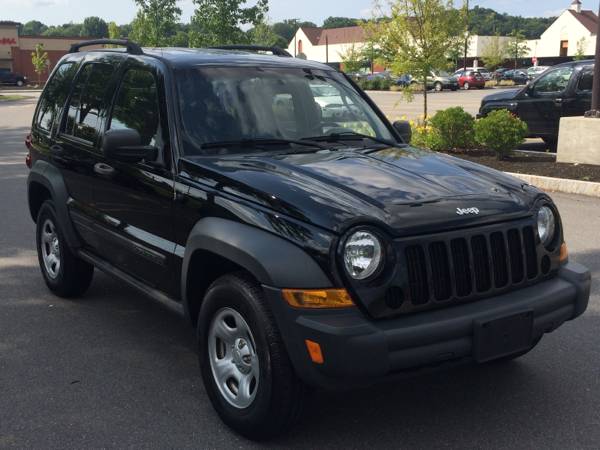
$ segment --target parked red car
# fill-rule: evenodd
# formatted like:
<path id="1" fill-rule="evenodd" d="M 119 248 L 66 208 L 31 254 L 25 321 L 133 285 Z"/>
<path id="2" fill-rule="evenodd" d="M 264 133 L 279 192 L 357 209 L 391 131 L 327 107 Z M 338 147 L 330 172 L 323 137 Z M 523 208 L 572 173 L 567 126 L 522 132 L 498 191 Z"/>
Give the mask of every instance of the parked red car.
<path id="1" fill-rule="evenodd" d="M 463 72 L 458 75 L 458 81 L 459 87 L 468 90 L 472 88 L 484 89 L 486 81 L 480 73 L 472 70 L 468 70 Z"/>

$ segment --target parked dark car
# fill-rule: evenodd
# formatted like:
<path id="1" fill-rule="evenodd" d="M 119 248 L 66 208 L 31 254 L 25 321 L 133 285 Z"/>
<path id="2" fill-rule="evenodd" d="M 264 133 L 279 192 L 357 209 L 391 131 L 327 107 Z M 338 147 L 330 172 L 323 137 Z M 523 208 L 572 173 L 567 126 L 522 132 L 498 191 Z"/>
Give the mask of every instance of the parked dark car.
<path id="1" fill-rule="evenodd" d="M 469 70 L 465 71 L 459 71 L 458 76 L 457 82 L 459 87 L 468 90 L 472 88 L 476 88 L 481 89 L 485 88 L 486 81 L 482 75 L 478 71 Z"/>
<path id="2" fill-rule="evenodd" d="M 513 81 L 516 85 L 520 85 L 527 84 L 529 80 L 529 77 L 526 71 L 520 70 L 509 70 L 502 73 L 499 80 L 506 80 Z"/>
<path id="3" fill-rule="evenodd" d="M 12 72 L 8 69 L 0 68 L 0 84 L 5 85 L 12 85 L 20 87 L 25 85 L 27 82 L 27 78 L 17 73 Z"/>
<path id="4" fill-rule="evenodd" d="M 588 305 L 591 273 L 582 266 L 569 262 L 558 208 L 547 194 L 514 178 L 468 161 L 410 147 L 410 125 L 403 121 L 392 125 L 364 92 L 340 72 L 316 62 L 230 50 L 144 49 L 129 41 L 101 40 L 76 45 L 57 65 L 39 101 L 28 140 L 28 202 L 36 230 L 39 265 L 48 289 L 62 297 L 76 297 L 85 293 L 97 267 L 185 316 L 197 331 L 200 370 L 209 399 L 224 422 L 250 439 L 264 439 L 289 430 L 300 414 L 308 386 L 328 388 L 355 387 L 416 372 L 466 363 L 513 359 L 530 351 L 544 334 L 581 315 Z M 324 117 L 317 99 L 335 97 L 344 114 Z M 126 46 L 126 51 L 105 49 L 79 52 L 81 48 L 97 43 Z"/>
<path id="5" fill-rule="evenodd" d="M 500 80 L 502 78 L 502 74 L 503 74 L 511 69 L 505 68 L 497 68 L 492 74 L 492 79 Z"/>
<path id="6" fill-rule="evenodd" d="M 494 109 L 508 109 L 528 124 L 530 137 L 542 137 L 551 148 L 555 148 L 558 138 L 560 118 L 566 116 L 581 116 L 591 108 L 591 99 L 594 61 L 588 61 L 570 62 L 555 66 L 549 69 L 525 88 L 506 90 L 485 97 L 482 101 L 479 115 L 484 116 Z"/>

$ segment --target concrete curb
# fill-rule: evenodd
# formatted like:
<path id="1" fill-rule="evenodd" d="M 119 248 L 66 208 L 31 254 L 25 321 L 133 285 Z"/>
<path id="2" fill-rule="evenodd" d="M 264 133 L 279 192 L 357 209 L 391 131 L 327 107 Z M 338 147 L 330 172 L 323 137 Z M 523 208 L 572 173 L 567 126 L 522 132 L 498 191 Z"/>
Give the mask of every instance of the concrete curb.
<path id="1" fill-rule="evenodd" d="M 549 177 L 505 172 L 508 173 L 507 174 L 522 180 L 545 191 L 550 191 L 590 196 L 593 197 L 600 197 L 600 183 L 566 179 L 554 178 Z"/>

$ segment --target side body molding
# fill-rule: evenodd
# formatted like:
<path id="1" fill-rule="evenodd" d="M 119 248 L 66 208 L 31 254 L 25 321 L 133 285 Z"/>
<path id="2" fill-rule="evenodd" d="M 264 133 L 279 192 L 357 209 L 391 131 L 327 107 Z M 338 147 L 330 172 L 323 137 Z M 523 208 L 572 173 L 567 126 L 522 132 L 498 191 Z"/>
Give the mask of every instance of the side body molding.
<path id="1" fill-rule="evenodd" d="M 200 220 L 193 228 L 187 240 L 182 270 L 182 290 L 184 302 L 191 300 L 187 298 L 187 276 L 199 277 L 203 274 L 189 274 L 189 267 L 192 256 L 196 250 L 202 250 L 214 253 L 226 258 L 249 271 L 261 284 L 273 287 L 288 288 L 330 288 L 332 284 L 329 278 L 314 260 L 307 253 L 297 246 L 282 238 L 259 229 L 241 223 L 219 218 L 206 218 Z"/>
<path id="2" fill-rule="evenodd" d="M 30 212 L 34 221 L 37 220 L 31 208 L 31 189 L 33 184 L 38 184 L 46 188 L 50 193 L 56 209 L 57 218 L 68 244 L 71 248 L 76 249 L 81 247 L 81 242 L 76 232 L 70 219 L 67 204 L 69 199 L 69 195 L 61 173 L 57 168 L 42 160 L 37 160 L 33 166 L 29 174 L 27 182 L 29 199 Z"/>

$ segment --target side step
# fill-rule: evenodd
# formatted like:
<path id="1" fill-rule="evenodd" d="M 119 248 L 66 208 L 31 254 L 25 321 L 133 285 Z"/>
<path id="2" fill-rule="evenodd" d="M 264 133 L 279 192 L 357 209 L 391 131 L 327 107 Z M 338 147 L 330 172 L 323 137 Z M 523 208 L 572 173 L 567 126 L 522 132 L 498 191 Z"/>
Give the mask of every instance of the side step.
<path id="1" fill-rule="evenodd" d="M 100 258 L 97 257 L 83 250 L 80 250 L 77 255 L 83 260 L 91 264 L 100 270 L 107 274 L 115 277 L 149 297 L 171 311 L 183 316 L 184 312 L 183 305 L 162 292 L 156 289 L 147 286 L 138 280 Z"/>

